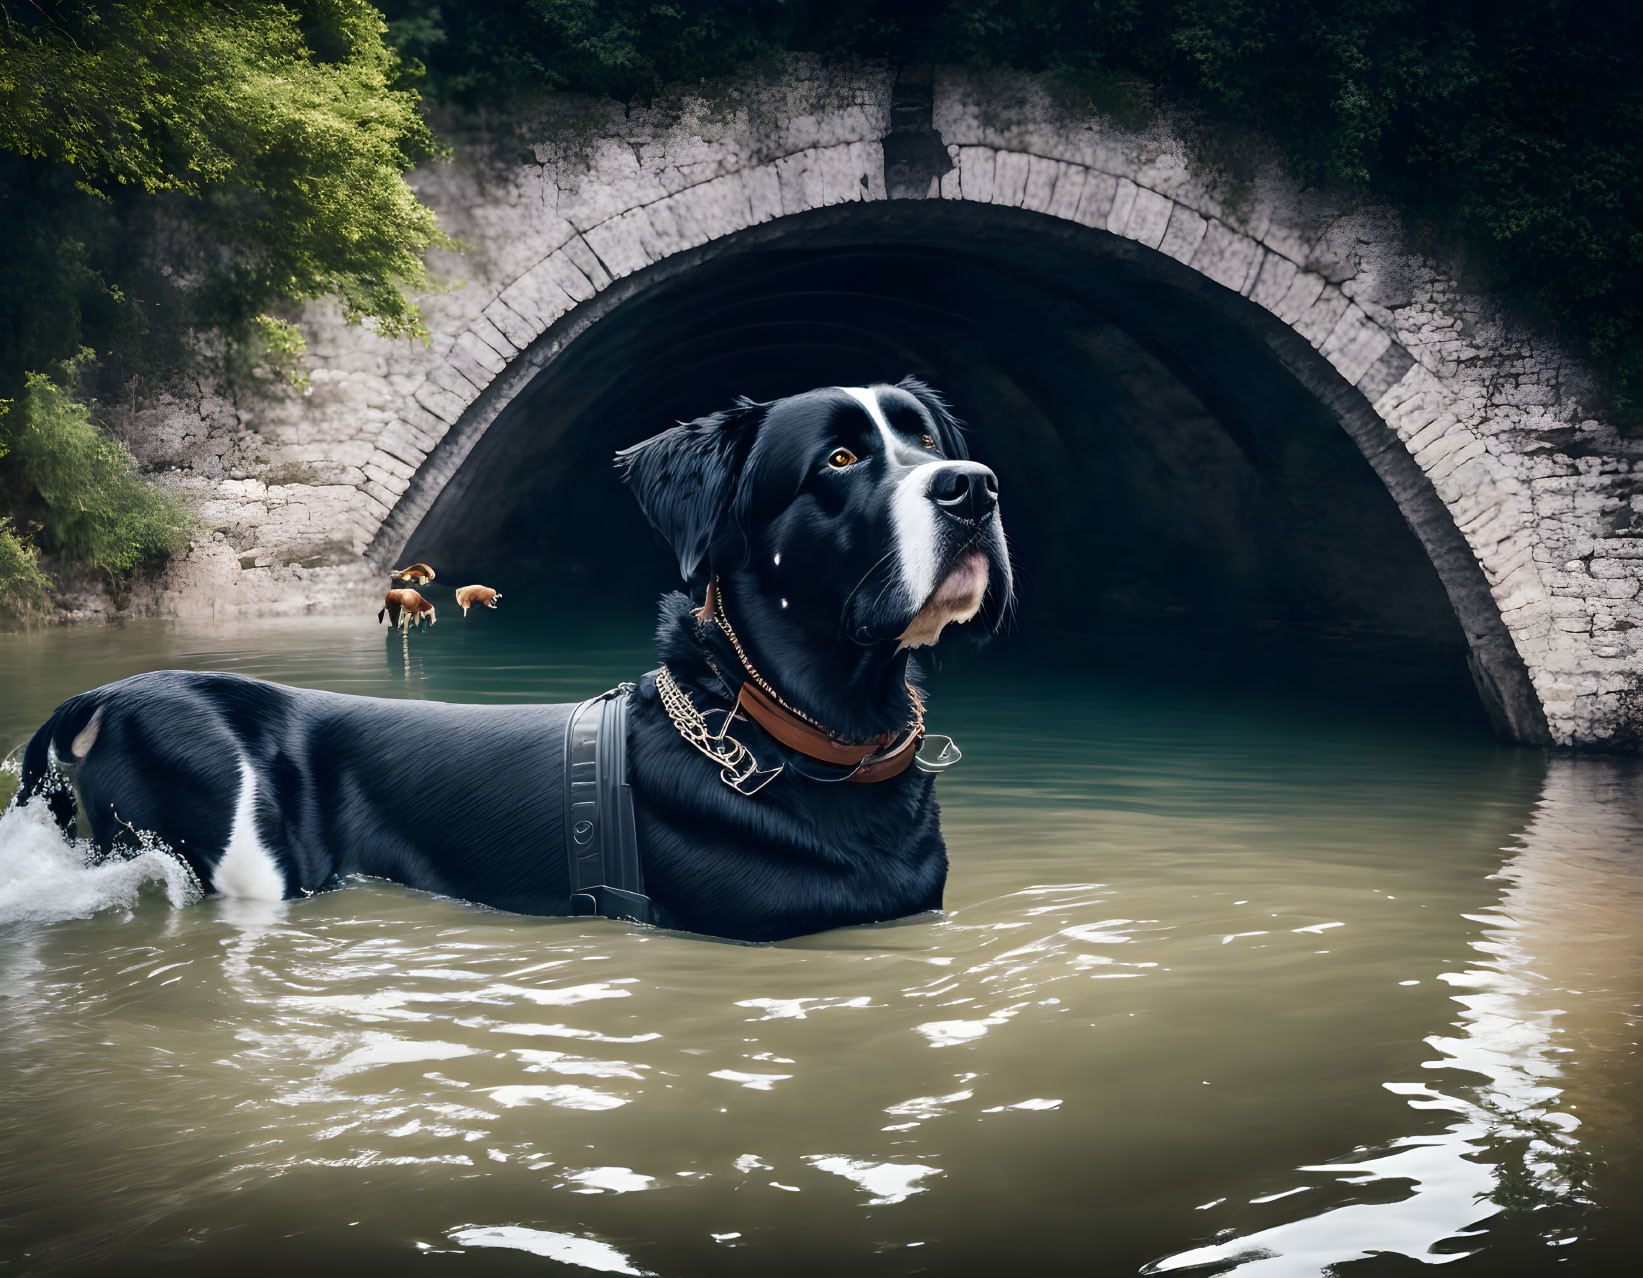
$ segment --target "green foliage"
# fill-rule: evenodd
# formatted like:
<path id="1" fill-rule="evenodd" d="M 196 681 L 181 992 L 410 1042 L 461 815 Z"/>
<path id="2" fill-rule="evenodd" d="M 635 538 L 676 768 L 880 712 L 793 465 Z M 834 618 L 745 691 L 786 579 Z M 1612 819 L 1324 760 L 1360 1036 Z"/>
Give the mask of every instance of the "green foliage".
<path id="1" fill-rule="evenodd" d="M 0 516 L 0 615 L 26 621 L 49 608 L 49 592 L 53 582 L 40 568 L 36 549 L 12 531 L 10 516 Z"/>
<path id="2" fill-rule="evenodd" d="M 0 0 L 0 394 L 17 402 L 0 426 L 13 451 L 0 460 L 0 499 L 41 516 L 48 547 L 117 576 L 176 547 L 179 512 L 136 474 L 127 450 L 95 430 L 87 410 L 41 372 L 75 363 L 75 382 L 103 399 L 178 371 L 191 355 L 191 333 L 214 327 L 299 386 L 301 338 L 294 325 L 271 316 L 303 299 L 336 296 L 348 319 L 394 337 L 425 335 L 413 294 L 430 286 L 422 254 L 432 246 L 454 247 L 403 179 L 406 172 L 437 149 L 397 53 L 383 41 L 384 20 L 365 0 Z"/>
<path id="3" fill-rule="evenodd" d="M 113 578 L 161 561 L 176 553 L 185 542 L 187 519 L 177 502 L 140 475 L 128 450 L 95 425 L 86 406 L 46 375 L 31 373 L 26 377 L 24 395 L 0 416 L 0 435 L 10 459 L 47 512 L 46 527 L 54 549 Z"/>
<path id="4" fill-rule="evenodd" d="M 1275 140 L 1291 169 L 1304 181 L 1387 197 L 1412 216 L 1431 240 L 1584 353 L 1605 379 L 1614 415 L 1643 431 L 1643 9 L 1629 0 L 989 0 L 473 0 L 465 4 L 386 0 L 392 40 L 427 68 L 426 92 L 472 106 L 495 106 L 516 95 L 559 89 L 644 100 L 669 85 L 730 72 L 740 61 L 780 50 L 882 56 L 904 63 L 1004 64 L 1048 73 L 1090 105 L 1129 124 L 1158 101 L 1192 105 L 1211 130 L 1251 130 Z"/>
<path id="5" fill-rule="evenodd" d="M 212 317 L 243 324 L 272 301 L 337 296 L 349 317 L 396 336 L 421 333 L 420 320 L 408 293 L 426 284 L 423 250 L 448 242 L 402 176 L 435 148 L 413 92 L 399 85 L 399 58 L 383 43 L 381 14 L 362 0 L 247 0 L 230 6 L 195 0 L 62 0 L 44 4 L 4 3 L 8 24 L 0 55 L 0 149 L 72 172 L 77 189 L 102 198 L 130 192 L 186 197 L 182 214 L 203 243 L 222 253 L 206 294 Z"/>
<path id="6" fill-rule="evenodd" d="M 299 329 L 291 321 L 263 314 L 253 317 L 249 324 L 266 366 L 283 375 L 292 387 L 304 390 L 308 389 L 308 379 L 300 364 L 300 358 L 306 349 L 306 344 Z"/>
<path id="7" fill-rule="evenodd" d="M 815 6 L 803 2 L 789 7 L 780 0 L 746 0 L 742 3 L 654 3 L 649 0 L 508 0 L 471 4 L 442 4 L 423 0 L 382 4 L 389 21 L 390 38 L 406 57 L 425 66 L 433 94 L 474 107 L 521 94 L 560 90 L 611 96 L 624 101 L 654 96 L 666 86 L 728 72 L 743 62 L 783 48 L 810 48 L 801 35 Z"/>

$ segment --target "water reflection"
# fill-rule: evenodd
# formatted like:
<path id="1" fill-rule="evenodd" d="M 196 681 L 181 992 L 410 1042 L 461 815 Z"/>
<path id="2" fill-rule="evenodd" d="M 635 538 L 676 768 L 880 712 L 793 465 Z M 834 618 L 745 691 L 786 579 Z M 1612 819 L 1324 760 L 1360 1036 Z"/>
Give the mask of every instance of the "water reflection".
<path id="1" fill-rule="evenodd" d="M 384 641 L 386 666 L 390 680 L 402 686 L 402 695 L 420 696 L 419 688 L 428 678 L 422 644 L 427 641 L 418 631 L 418 638 L 413 642 L 409 628 L 389 629 Z"/>
<path id="2" fill-rule="evenodd" d="M 606 1243 L 573 1235 L 516 1226 L 470 1227 L 451 1231 L 450 1238 L 465 1247 L 499 1247 L 525 1252 L 589 1270 L 629 1275 L 642 1275 L 649 1272 L 638 1268 L 622 1253 Z"/>
<path id="3" fill-rule="evenodd" d="M 1408 1099 L 1410 1109 L 1453 1114 L 1447 1129 L 1353 1151 L 1330 1163 L 1299 1166 L 1300 1186 L 1247 1200 L 1254 1205 L 1302 1194 L 1311 1210 L 1283 1223 L 1172 1254 L 1144 1267 L 1144 1273 L 1234 1269 L 1246 1275 L 1326 1273 L 1335 1265 L 1384 1253 L 1446 1262 L 1505 1239 L 1555 1250 L 1578 1239 L 1591 1197 L 1596 1152 L 1583 1142 L 1578 1107 L 1612 1112 L 1617 1099 L 1585 1090 L 1604 1081 L 1601 1071 L 1580 1071 L 1583 1056 L 1605 1061 L 1636 1043 L 1623 1041 L 1636 1019 L 1581 1013 L 1596 989 L 1623 995 L 1635 990 L 1643 945 L 1643 769 L 1629 760 L 1556 758 L 1549 761 L 1540 802 L 1496 878 L 1505 885 L 1492 912 L 1465 916 L 1480 928 L 1470 941 L 1473 961 L 1461 970 L 1438 973 L 1461 1012 L 1453 1031 L 1425 1038 L 1440 1056 L 1423 1064 L 1444 1081 L 1387 1081 L 1385 1090 Z M 1514 1267 L 1534 1263 L 1520 1253 L 1501 1261 Z"/>
<path id="4" fill-rule="evenodd" d="M 1636 1028 L 1642 977 L 1635 766 L 1606 760 L 1551 761 L 1432 726 L 1355 718 L 1328 705 L 1291 706 L 1006 668 L 938 683 L 940 721 L 967 749 L 940 792 L 953 863 L 947 913 L 763 947 L 727 946 L 603 921 L 523 919 L 369 882 L 274 907 L 215 902 L 174 910 L 153 886 L 104 896 L 95 917 L 0 927 L 0 1246 L 40 1270 L 98 1273 L 135 1256 L 178 1275 L 254 1261 L 330 1271 L 421 1251 L 485 1273 L 534 1268 L 663 1274 L 1072 1272 L 1239 1267 L 1305 1275 L 1376 1251 L 1440 1260 L 1471 1252 L 1490 1276 L 1581 1251 L 1594 1235 L 1635 1246 L 1637 1226 L 1603 1208 L 1637 1201 Z M 0 706 L 0 748 L 18 741 L 63 693 L 142 666 L 202 665 L 381 696 L 407 694 L 372 630 L 307 620 L 278 634 L 177 636 L 134 624 L 108 653 L 78 634 L 18 665 L 0 639 L 0 679 L 21 696 Z M 409 641 L 425 658 L 420 695 L 479 701 L 576 700 L 645 667 L 643 636 L 633 646 L 444 624 Z"/>

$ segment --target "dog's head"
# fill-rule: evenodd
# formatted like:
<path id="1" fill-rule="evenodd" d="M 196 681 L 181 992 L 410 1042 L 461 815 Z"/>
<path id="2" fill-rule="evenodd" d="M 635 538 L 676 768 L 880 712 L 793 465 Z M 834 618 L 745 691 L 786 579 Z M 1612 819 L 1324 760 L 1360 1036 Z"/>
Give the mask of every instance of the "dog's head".
<path id="1" fill-rule="evenodd" d="M 740 593 L 756 593 L 789 621 L 825 644 L 842 637 L 857 644 L 910 648 L 934 644 L 947 625 L 975 620 L 990 629 L 998 625 L 1011 598 L 1012 578 L 993 471 L 970 459 L 958 424 L 942 397 L 914 378 L 890 386 L 820 389 L 767 403 L 742 400 L 730 409 L 673 428 L 617 454 L 618 466 L 647 517 L 674 549 L 682 577 L 698 587 L 714 577 L 737 580 Z"/>

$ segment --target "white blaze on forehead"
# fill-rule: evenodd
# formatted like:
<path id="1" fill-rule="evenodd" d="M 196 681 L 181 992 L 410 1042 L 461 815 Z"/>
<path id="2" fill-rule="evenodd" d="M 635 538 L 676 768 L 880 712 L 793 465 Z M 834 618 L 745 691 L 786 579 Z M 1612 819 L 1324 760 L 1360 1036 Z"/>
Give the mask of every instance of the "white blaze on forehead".
<path id="1" fill-rule="evenodd" d="M 939 567 L 937 518 L 938 513 L 928 494 L 934 471 L 946 463 L 914 447 L 892 429 L 879 402 L 876 388 L 840 387 L 861 405 L 876 427 L 884 447 L 888 473 L 890 467 L 903 466 L 906 472 L 895 479 L 891 500 L 892 527 L 902 583 L 908 608 L 917 610 L 936 588 Z"/>
<path id="2" fill-rule="evenodd" d="M 887 460 L 895 460 L 907 464 L 918 464 L 927 459 L 928 454 L 915 447 L 903 436 L 897 433 L 890 425 L 878 399 L 878 388 L 840 387 L 863 407 L 879 432 Z M 920 405 L 921 417 L 924 411 Z"/>

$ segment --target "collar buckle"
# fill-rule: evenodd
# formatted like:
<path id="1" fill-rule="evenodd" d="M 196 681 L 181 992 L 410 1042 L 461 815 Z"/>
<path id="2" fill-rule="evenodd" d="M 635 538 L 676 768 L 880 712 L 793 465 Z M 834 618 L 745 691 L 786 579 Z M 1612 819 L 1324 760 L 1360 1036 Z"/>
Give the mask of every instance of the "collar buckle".
<path id="1" fill-rule="evenodd" d="M 919 771 L 932 774 L 944 771 L 962 759 L 962 753 L 950 737 L 939 734 L 925 734 L 913 760 L 913 766 Z"/>

